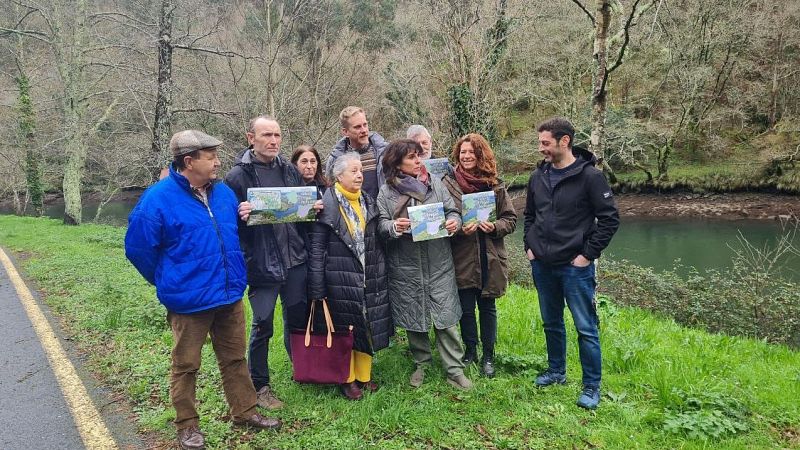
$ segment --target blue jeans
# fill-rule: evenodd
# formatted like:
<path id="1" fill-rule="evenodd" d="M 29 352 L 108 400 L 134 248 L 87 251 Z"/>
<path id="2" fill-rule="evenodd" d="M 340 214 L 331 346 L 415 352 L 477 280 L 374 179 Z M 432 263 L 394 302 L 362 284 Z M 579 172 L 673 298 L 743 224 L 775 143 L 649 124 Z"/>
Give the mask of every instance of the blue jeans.
<path id="1" fill-rule="evenodd" d="M 551 265 L 533 259 L 532 263 L 532 274 L 538 293 L 539 303 L 545 334 L 549 368 L 553 372 L 566 373 L 566 333 L 563 315 L 565 302 L 571 312 L 578 336 L 579 353 L 583 372 L 583 382 L 585 386 L 599 387 L 601 379 L 601 350 L 599 338 L 599 321 L 594 300 L 594 294 L 596 285 L 594 261 L 587 267 L 577 267 L 569 264 Z"/>

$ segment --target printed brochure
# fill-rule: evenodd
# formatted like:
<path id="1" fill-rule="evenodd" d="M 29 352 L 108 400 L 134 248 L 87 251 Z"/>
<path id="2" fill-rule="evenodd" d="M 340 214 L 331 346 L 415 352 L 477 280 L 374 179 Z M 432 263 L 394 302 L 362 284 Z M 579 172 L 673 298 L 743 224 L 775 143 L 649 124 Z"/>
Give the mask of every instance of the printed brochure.
<path id="1" fill-rule="evenodd" d="M 445 227 L 445 217 L 443 203 L 439 202 L 437 203 L 408 207 L 408 214 L 411 221 L 411 231 L 413 242 L 447 237 L 448 233 Z"/>
<path id="2" fill-rule="evenodd" d="M 496 203 L 494 190 L 462 195 L 462 211 L 463 225 L 466 225 L 481 222 L 494 222 L 496 219 Z"/>
<path id="3" fill-rule="evenodd" d="M 284 187 L 248 188 L 247 193 L 248 202 L 252 204 L 253 209 L 247 222 L 247 226 L 280 223 L 314 221 L 316 217 L 316 211 L 312 208 L 317 199 L 317 189 L 313 186 L 305 186 L 303 187 Z"/>

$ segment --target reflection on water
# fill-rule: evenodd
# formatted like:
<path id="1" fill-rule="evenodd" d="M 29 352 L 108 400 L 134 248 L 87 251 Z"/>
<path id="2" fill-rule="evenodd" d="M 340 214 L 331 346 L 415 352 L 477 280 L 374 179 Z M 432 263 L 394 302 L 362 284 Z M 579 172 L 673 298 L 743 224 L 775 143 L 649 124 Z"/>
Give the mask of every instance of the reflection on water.
<path id="1" fill-rule="evenodd" d="M 733 248 L 742 248 L 737 238 L 739 231 L 752 244 L 758 248 L 773 247 L 781 231 L 780 223 L 773 221 L 727 221 L 672 219 L 645 219 L 624 217 L 620 228 L 604 255 L 617 260 L 625 259 L 637 265 L 653 268 L 658 271 L 674 268 L 677 260 L 681 266 L 691 266 L 700 269 L 718 269 L 723 270 L 732 266 Z M 780 271 L 783 276 L 793 280 L 800 280 L 800 257 L 787 256 L 782 259 Z M 515 245 L 521 241 L 521 221 L 519 229 L 509 243 Z M 800 247 L 800 236 L 795 236 L 795 245 Z M 679 273 L 685 274 L 689 271 L 685 268 L 678 268 Z"/>
<path id="2" fill-rule="evenodd" d="M 136 203 L 137 199 L 122 201 L 112 201 L 103 206 L 100 218 L 98 223 L 108 224 L 116 226 L 126 226 L 128 216 L 132 210 Z M 63 200 L 52 204 L 45 205 L 44 212 L 45 216 L 62 220 L 65 208 Z M 93 222 L 99 203 L 95 202 L 84 202 L 82 210 L 82 219 L 83 223 Z M 14 209 L 0 208 L 0 214 L 14 214 Z M 30 206 L 27 214 L 32 214 Z"/>

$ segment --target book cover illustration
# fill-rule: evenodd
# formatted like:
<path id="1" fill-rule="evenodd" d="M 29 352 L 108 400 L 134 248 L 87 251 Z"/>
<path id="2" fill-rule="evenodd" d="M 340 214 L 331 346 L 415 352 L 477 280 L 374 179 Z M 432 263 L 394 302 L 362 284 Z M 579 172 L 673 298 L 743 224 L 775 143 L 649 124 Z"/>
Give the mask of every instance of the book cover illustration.
<path id="1" fill-rule="evenodd" d="M 462 195 L 462 213 L 463 225 L 467 225 L 480 222 L 492 222 L 496 221 L 496 201 L 494 191 L 484 191 L 475 193 Z"/>
<path id="2" fill-rule="evenodd" d="M 247 198 L 253 209 L 247 222 L 247 226 L 267 224 L 312 221 L 316 220 L 316 211 L 312 208 L 317 199 L 317 189 L 313 186 L 306 187 L 280 187 L 258 188 L 247 188 Z"/>
<path id="3" fill-rule="evenodd" d="M 423 161 L 427 171 L 431 174 L 435 176 L 441 177 L 450 172 L 450 164 L 448 158 L 436 158 L 432 159 L 428 159 Z"/>
<path id="4" fill-rule="evenodd" d="M 408 207 L 408 214 L 411 221 L 411 231 L 413 242 L 441 238 L 449 236 L 445 227 L 445 217 L 443 203 L 439 202 L 437 203 Z"/>

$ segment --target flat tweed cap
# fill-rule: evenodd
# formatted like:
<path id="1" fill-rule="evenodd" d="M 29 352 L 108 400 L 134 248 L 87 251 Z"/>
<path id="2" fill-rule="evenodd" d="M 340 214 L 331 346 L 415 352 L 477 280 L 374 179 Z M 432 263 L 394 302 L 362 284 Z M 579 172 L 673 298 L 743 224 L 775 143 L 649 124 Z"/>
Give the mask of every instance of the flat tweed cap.
<path id="1" fill-rule="evenodd" d="M 198 130 L 186 130 L 175 133 L 170 140 L 170 149 L 175 157 L 190 153 L 197 150 L 212 149 L 222 145 L 221 141 Z"/>

